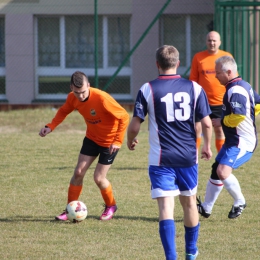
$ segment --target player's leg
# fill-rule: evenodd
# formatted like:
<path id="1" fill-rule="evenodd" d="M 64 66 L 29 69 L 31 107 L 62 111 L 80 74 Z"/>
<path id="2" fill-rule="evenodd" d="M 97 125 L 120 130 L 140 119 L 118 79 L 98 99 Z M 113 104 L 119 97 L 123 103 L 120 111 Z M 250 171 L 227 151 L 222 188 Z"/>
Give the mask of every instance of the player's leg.
<path id="1" fill-rule="evenodd" d="M 218 152 L 219 152 L 225 141 L 225 136 L 223 131 L 222 126 L 216 126 L 214 127 L 215 139 L 215 145 Z"/>
<path id="2" fill-rule="evenodd" d="M 67 204 L 72 201 L 77 200 L 78 200 L 80 195 L 82 191 L 83 183 L 83 179 L 87 170 L 95 159 L 97 157 L 88 156 L 81 154 L 79 154 L 78 161 L 76 168 L 75 168 L 73 176 L 72 176 L 68 190 Z M 54 219 L 64 221 L 68 219 L 64 210 L 60 215 L 56 216 Z"/>
<path id="3" fill-rule="evenodd" d="M 241 215 L 241 214 L 243 210 L 246 206 L 246 202 L 241 190 L 241 188 L 239 182 L 236 177 L 232 174 L 232 169 L 234 168 L 235 169 L 249 160 L 252 156 L 252 152 L 248 152 L 244 150 L 242 150 L 236 147 L 232 147 L 228 149 L 227 154 L 229 159 L 233 156 L 232 160 L 236 163 L 231 164 L 229 160 L 225 159 L 227 160 L 222 159 L 221 164 L 218 166 L 217 173 L 219 177 L 222 181 L 229 194 L 231 195 L 234 200 L 234 204 L 232 206 L 231 210 L 228 215 L 229 218 L 235 218 Z"/>
<path id="4" fill-rule="evenodd" d="M 83 180 L 86 173 L 86 172 L 96 158 L 96 156 L 90 156 L 82 154 L 79 154 L 78 161 L 74 171 L 74 173 L 71 179 L 69 188 L 68 193 L 68 203 L 74 200 L 78 200 L 79 197 L 82 191 L 83 184 Z"/>
<path id="5" fill-rule="evenodd" d="M 216 160 L 212 165 L 212 169 L 210 178 L 207 183 L 204 201 L 203 204 L 198 198 L 198 203 L 197 205 L 198 211 L 203 217 L 208 218 L 211 214 L 214 205 L 217 199 L 223 188 L 223 183 L 219 178 L 217 174 L 217 169 L 219 164 Z M 222 153 L 218 155 L 220 158 Z"/>
<path id="6" fill-rule="evenodd" d="M 196 139 L 196 147 L 198 151 L 199 149 L 201 144 L 202 134 L 202 128 L 200 120 L 197 118 L 195 118 L 195 123 Z"/>
<path id="7" fill-rule="evenodd" d="M 149 175 L 151 183 L 151 195 L 152 199 L 157 199 L 159 212 L 159 232 L 162 245 L 165 253 L 166 259 L 177 259 L 177 255 L 175 241 L 175 224 L 173 216 L 174 202 L 174 196 L 179 195 L 179 191 L 178 186 L 174 183 L 176 182 L 176 178 L 174 169 L 168 167 L 154 166 L 149 166 Z"/>
<path id="8" fill-rule="evenodd" d="M 113 193 L 112 185 L 107 178 L 107 174 L 117 154 L 117 152 L 115 152 L 111 154 L 109 152 L 109 148 L 99 147 L 100 154 L 98 162 L 94 172 L 94 180 L 96 184 L 99 188 L 103 199 L 104 200 L 105 208 L 100 218 L 102 220 L 110 220 L 113 216 L 117 209 L 116 202 Z"/>
<path id="9" fill-rule="evenodd" d="M 98 151 L 93 142 L 85 137 L 83 141 L 82 147 L 80 153 L 78 157 L 78 161 L 74 171 L 74 173 L 70 181 L 70 184 L 68 190 L 67 204 L 70 202 L 78 199 L 82 191 L 83 184 L 83 180 L 87 170 L 96 158 L 98 154 Z M 56 216 L 54 219 L 64 221 L 68 219 L 64 210 L 60 215 Z"/>
<path id="10" fill-rule="evenodd" d="M 194 165 L 194 166 L 186 168 L 180 168 L 176 170 L 176 174 L 178 179 L 178 184 L 180 191 L 179 199 L 183 209 L 184 217 L 185 239 L 185 245 L 186 259 L 196 259 L 198 252 L 197 244 L 199 233 L 199 217 L 197 209 L 196 201 L 196 197 L 198 181 L 198 165 Z"/>
<path id="11" fill-rule="evenodd" d="M 183 208 L 184 216 L 185 240 L 185 243 L 186 259 L 196 259 L 198 252 L 197 244 L 199 233 L 199 219 L 196 202 L 196 193 L 195 195 L 189 196 L 184 196 L 180 195 L 179 198 L 181 204 Z"/>
<path id="12" fill-rule="evenodd" d="M 105 165 L 98 163 L 95 170 L 94 175 L 94 180 L 96 184 L 99 188 L 103 199 L 104 201 L 105 208 L 100 218 L 102 220 L 110 220 L 113 216 L 117 209 L 115 198 L 114 198 L 112 186 L 106 176 L 111 165 Z"/>
<path id="13" fill-rule="evenodd" d="M 82 147 L 79 155 L 77 164 L 70 182 L 70 186 L 68 192 L 68 203 L 74 200 L 78 200 L 79 197 L 81 193 L 83 185 L 83 180 L 86 173 L 86 172 L 98 155 L 99 153 L 99 148 L 97 144 L 96 144 L 91 140 L 85 137 L 83 141 Z"/>
<path id="14" fill-rule="evenodd" d="M 219 127 L 214 127 L 215 139 L 215 146 L 218 152 L 219 152 L 223 145 L 225 141 L 225 136 L 223 131 L 222 126 L 217 126 Z M 222 105 L 218 106 L 210 106 L 212 113 L 210 114 L 210 118 L 221 118 L 222 116 Z"/>
<path id="15" fill-rule="evenodd" d="M 164 250 L 166 258 L 167 259 L 177 259 L 176 247 L 175 242 L 175 225 L 173 217 L 174 211 L 174 197 L 172 196 L 170 197 L 161 197 L 157 198 L 158 207 L 159 211 L 159 232 L 161 240 Z"/>
<path id="16" fill-rule="evenodd" d="M 246 206 L 245 198 L 244 197 L 241 190 L 240 185 L 237 179 L 232 173 L 232 168 L 226 165 L 222 165 L 220 164 L 218 168 L 218 172 L 219 176 L 222 176 L 219 178 L 226 178 L 222 180 L 224 186 L 228 192 L 233 198 L 234 199 L 234 203 L 228 215 L 229 218 L 234 218 L 238 217 Z"/>

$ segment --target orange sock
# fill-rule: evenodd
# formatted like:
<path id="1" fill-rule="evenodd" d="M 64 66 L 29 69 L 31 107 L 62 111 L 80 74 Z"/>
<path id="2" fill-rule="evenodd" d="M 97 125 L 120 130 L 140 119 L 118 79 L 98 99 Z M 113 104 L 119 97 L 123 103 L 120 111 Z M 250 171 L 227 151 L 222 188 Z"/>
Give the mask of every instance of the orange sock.
<path id="1" fill-rule="evenodd" d="M 82 184 L 81 186 L 77 186 L 70 184 L 68 191 L 68 203 L 75 200 L 79 200 L 78 199 L 82 191 Z"/>
<path id="2" fill-rule="evenodd" d="M 215 141 L 215 145 L 218 152 L 219 152 L 223 145 L 225 141 L 225 139 L 216 139 Z"/>
<path id="3" fill-rule="evenodd" d="M 106 205 L 106 206 L 110 206 L 108 207 L 116 205 L 116 202 L 113 195 L 112 186 L 110 183 L 109 186 L 107 188 L 100 190 L 101 192 L 101 194 Z"/>
<path id="4" fill-rule="evenodd" d="M 196 145 L 197 151 L 200 147 L 201 143 L 201 137 L 197 138 L 196 139 Z"/>

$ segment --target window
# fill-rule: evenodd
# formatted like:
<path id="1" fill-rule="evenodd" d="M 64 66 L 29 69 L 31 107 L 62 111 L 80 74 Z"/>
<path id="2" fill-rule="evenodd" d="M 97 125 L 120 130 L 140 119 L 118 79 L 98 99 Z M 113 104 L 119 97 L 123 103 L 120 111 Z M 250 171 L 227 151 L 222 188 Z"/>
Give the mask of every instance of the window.
<path id="1" fill-rule="evenodd" d="M 94 16 L 69 16 L 51 17 L 39 17 L 35 19 L 37 56 L 36 59 L 36 87 L 37 99 L 65 99 L 70 90 L 69 85 L 71 74 L 77 70 L 81 70 L 87 75 L 92 86 L 94 86 L 95 78 L 95 21 Z M 116 78 L 111 85 L 107 86 L 106 85 L 110 78 L 121 64 L 126 57 L 130 50 L 130 16 L 98 16 L 98 75 L 99 79 L 98 83 L 98 87 L 105 90 L 116 98 L 121 99 L 126 99 L 130 98 L 130 78 L 131 72 L 130 61 L 126 62 Z"/>
<path id="2" fill-rule="evenodd" d="M 166 44 L 175 46 L 178 50 L 180 54 L 180 66 L 178 72 L 180 74 L 186 74 L 190 67 L 191 62 L 193 57 L 195 53 L 204 50 L 206 47 L 206 34 L 213 29 L 212 27 L 213 15 L 164 15 L 160 20 L 160 41 L 161 45 Z"/>
<path id="3" fill-rule="evenodd" d="M 48 18 L 50 19 L 39 18 L 38 21 L 38 58 L 39 56 L 38 62 L 38 66 L 44 66 L 49 67 L 56 66 L 60 66 L 60 48 L 59 27 L 59 19 L 57 18 Z"/>
<path id="4" fill-rule="evenodd" d="M 66 59 L 66 68 L 95 68 L 95 47 L 94 30 L 95 26 L 94 21 L 94 17 L 88 16 L 69 16 L 65 18 L 65 45 Z M 98 49 L 99 55 L 98 68 L 102 67 L 102 36 L 103 38 L 102 29 L 102 21 L 99 17 L 98 26 L 99 24 L 98 33 L 98 42 L 99 44 Z"/>
<path id="5" fill-rule="evenodd" d="M 6 93 L 5 86 L 5 19 L 2 17 L 0 17 L 0 99 L 4 99 L 6 98 L 5 93 Z"/>

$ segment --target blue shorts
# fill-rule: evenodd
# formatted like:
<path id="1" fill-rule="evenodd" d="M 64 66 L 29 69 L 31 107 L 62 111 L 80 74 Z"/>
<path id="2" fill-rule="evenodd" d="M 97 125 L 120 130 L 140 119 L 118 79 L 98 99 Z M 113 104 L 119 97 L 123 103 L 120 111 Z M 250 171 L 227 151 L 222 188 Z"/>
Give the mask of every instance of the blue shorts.
<path id="1" fill-rule="evenodd" d="M 158 166 L 149 166 L 149 175 L 151 183 L 151 195 L 152 199 L 160 197 L 165 197 L 181 195 L 186 196 L 191 196 L 197 193 L 198 177 L 198 166 L 197 164 L 191 167 L 182 168 L 176 167 L 177 168 Z"/>
<path id="2" fill-rule="evenodd" d="M 240 166 L 249 160 L 250 160 L 253 154 L 253 152 L 249 152 L 236 147 L 237 146 L 230 147 L 226 147 L 224 144 L 216 157 L 216 161 L 220 164 L 229 166 L 234 169 L 238 168 Z"/>

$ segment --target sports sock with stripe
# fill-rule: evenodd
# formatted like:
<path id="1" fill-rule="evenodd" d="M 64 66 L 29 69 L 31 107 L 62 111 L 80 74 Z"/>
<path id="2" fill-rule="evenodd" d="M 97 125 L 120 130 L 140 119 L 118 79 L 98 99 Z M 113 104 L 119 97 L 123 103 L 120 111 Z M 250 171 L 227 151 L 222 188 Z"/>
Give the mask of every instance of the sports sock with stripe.
<path id="1" fill-rule="evenodd" d="M 210 178 L 208 181 L 206 188 L 205 198 L 203 203 L 202 204 L 202 205 L 204 209 L 207 213 L 211 213 L 213 207 L 218 197 L 224 186 L 223 187 L 223 182 L 220 180 L 215 180 Z"/>

